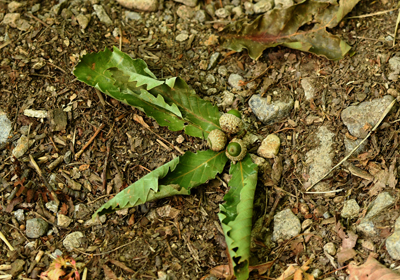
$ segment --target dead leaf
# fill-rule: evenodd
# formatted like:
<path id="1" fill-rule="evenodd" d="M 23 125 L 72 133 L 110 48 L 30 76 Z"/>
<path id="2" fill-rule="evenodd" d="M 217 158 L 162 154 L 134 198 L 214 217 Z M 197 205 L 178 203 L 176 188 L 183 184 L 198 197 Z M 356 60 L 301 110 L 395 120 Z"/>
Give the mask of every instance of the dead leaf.
<path id="1" fill-rule="evenodd" d="M 294 5 L 287 7 L 276 7 L 255 19 L 253 22 L 247 23 L 245 19 L 239 20 L 227 25 L 224 29 L 222 37 L 224 46 L 230 49 L 239 52 L 246 48 L 251 58 L 258 59 L 266 48 L 273 47 L 280 45 L 299 50 L 308 52 L 334 60 L 341 59 L 352 48 L 338 37 L 326 31 L 336 26 L 346 14 L 350 12 L 360 0 L 344 0 L 339 2 L 302 0 Z"/>
<path id="2" fill-rule="evenodd" d="M 102 267 L 104 271 L 105 276 L 108 277 L 108 278 L 113 280 L 117 280 L 117 277 L 113 271 L 106 265 L 102 265 Z"/>
<path id="3" fill-rule="evenodd" d="M 119 261 L 111 259 L 109 260 L 108 261 L 117 266 L 123 270 L 128 273 L 134 273 L 134 271 L 128 267 L 123 263 Z"/>
<path id="4" fill-rule="evenodd" d="M 66 203 L 62 203 L 61 207 L 60 208 L 60 213 L 64 215 L 67 215 L 68 211 L 68 205 Z"/>
<path id="5" fill-rule="evenodd" d="M 376 260 L 370 255 L 365 263 L 359 266 L 351 264 L 349 265 L 348 269 L 350 273 L 349 280 L 400 280 L 400 274 L 399 274 L 392 270 L 387 268 Z"/>
<path id="6" fill-rule="evenodd" d="M 337 254 L 337 258 L 338 262 L 342 264 L 347 261 L 353 258 L 357 255 L 356 251 L 353 249 L 344 249 L 338 253 Z"/>
<path id="7" fill-rule="evenodd" d="M 229 265 L 221 265 L 216 267 L 215 267 L 210 270 L 210 274 L 211 274 L 219 278 L 225 278 L 229 276 L 230 275 L 229 270 Z"/>
<path id="8" fill-rule="evenodd" d="M 257 270 L 260 275 L 261 275 L 267 272 L 272 266 L 275 262 L 275 260 L 265 263 L 253 266 L 249 266 L 249 271 Z"/>
<path id="9" fill-rule="evenodd" d="M 349 231 L 348 230 L 347 235 L 343 240 L 342 238 L 342 248 L 345 249 L 350 249 L 355 247 L 358 237 L 358 235 L 351 231 Z"/>

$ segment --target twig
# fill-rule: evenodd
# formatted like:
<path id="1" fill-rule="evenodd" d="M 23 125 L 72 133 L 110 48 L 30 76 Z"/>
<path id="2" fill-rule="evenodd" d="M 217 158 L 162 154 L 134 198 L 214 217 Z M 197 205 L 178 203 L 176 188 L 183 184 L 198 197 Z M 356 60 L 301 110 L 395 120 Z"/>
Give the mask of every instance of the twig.
<path id="1" fill-rule="evenodd" d="M 97 95 L 103 107 L 105 107 L 105 101 L 102 94 L 101 93 L 98 89 L 95 89 Z"/>
<path id="2" fill-rule="evenodd" d="M 7 246 L 10 250 L 10 251 L 14 251 L 15 249 L 13 247 L 8 241 L 5 237 L 3 233 L 0 231 L 0 238 Z"/>
<path id="3" fill-rule="evenodd" d="M 264 227 L 267 228 L 272 220 L 274 214 L 279 202 L 281 198 L 281 196 L 280 192 L 277 192 L 277 196 L 275 200 L 274 204 L 270 211 L 264 224 Z"/>
<path id="4" fill-rule="evenodd" d="M 335 190 L 328 191 L 318 192 L 304 192 L 307 194 L 320 194 L 333 193 L 340 192 L 344 190 L 345 189 L 339 189 Z"/>
<path id="5" fill-rule="evenodd" d="M 400 21 L 400 8 L 398 12 L 398 17 L 397 17 L 395 29 L 393 39 L 393 47 L 395 46 L 395 42 L 398 28 Z"/>
<path id="6" fill-rule="evenodd" d="M 114 139 L 110 139 L 107 144 L 107 149 L 106 153 L 104 166 L 103 169 L 102 178 L 103 182 L 102 187 L 103 185 L 103 191 L 106 190 L 107 180 L 107 170 L 108 162 L 110 151 L 110 146 L 113 140 Z"/>
<path id="7" fill-rule="evenodd" d="M 244 86 L 250 83 L 263 76 L 269 69 L 274 68 L 274 66 L 273 66 L 269 65 L 271 66 L 266 67 L 265 71 L 264 69 L 262 73 L 250 80 L 246 82 L 241 81 L 239 82 L 239 86 Z"/>
<path id="8" fill-rule="evenodd" d="M 118 247 L 106 252 L 94 254 L 84 252 L 78 249 L 74 248 L 74 250 L 85 255 L 92 256 L 99 256 L 106 255 L 110 253 L 120 249 L 133 243 L 137 241 L 137 239 L 134 240 Z M 144 256 L 143 258 L 145 258 Z"/>
<path id="9" fill-rule="evenodd" d="M 385 110 L 376 124 L 373 128 L 368 134 L 352 151 L 336 165 L 332 168 L 318 180 L 312 184 L 309 188 L 306 189 L 306 191 L 308 191 L 320 182 L 334 170 L 342 164 L 361 146 L 378 127 L 383 120 L 394 105 L 396 101 L 396 99 L 395 98 Z"/>
<path id="10" fill-rule="evenodd" d="M 396 8 L 388 10 L 376 12 L 374 13 L 362 15 L 358 16 L 348 17 L 346 19 L 363 18 L 375 16 L 385 14 L 390 12 L 393 11 L 397 10 L 398 9 L 396 6 Z"/>
<path id="11" fill-rule="evenodd" d="M 94 134 L 84 146 L 76 155 L 75 153 L 75 160 L 77 160 L 89 145 L 93 142 L 96 137 L 105 126 L 105 124 L 101 124 L 99 128 L 98 128 Z"/>
<path id="12" fill-rule="evenodd" d="M 58 66 L 52 63 L 48 62 L 46 63 L 58 69 L 64 73 L 64 74 L 68 74 L 65 70 Z"/>
<path id="13" fill-rule="evenodd" d="M 35 161 L 31 154 L 29 155 L 30 159 L 30 162 L 46 187 L 52 196 L 55 202 L 59 205 L 60 203 L 56 195 L 47 181 L 44 177 L 41 170 Z"/>

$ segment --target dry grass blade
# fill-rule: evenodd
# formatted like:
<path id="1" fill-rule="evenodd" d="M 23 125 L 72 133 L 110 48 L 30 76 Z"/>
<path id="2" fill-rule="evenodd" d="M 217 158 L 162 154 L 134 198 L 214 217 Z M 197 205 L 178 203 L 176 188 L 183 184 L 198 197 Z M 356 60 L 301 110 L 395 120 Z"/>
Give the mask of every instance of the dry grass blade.
<path id="1" fill-rule="evenodd" d="M 400 8 L 398 11 L 398 16 L 396 21 L 396 25 L 393 37 L 393 46 L 394 48 L 395 44 L 397 34 L 398 26 L 400 22 Z"/>

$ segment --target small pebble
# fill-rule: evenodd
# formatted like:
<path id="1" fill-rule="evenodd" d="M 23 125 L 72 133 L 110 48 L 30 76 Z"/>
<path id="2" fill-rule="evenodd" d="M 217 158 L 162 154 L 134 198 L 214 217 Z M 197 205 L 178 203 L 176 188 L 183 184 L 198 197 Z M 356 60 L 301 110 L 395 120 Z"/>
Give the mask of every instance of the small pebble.
<path id="1" fill-rule="evenodd" d="M 244 81 L 244 78 L 241 76 L 237 74 L 231 74 L 228 79 L 228 84 L 232 87 L 237 90 L 241 90 L 243 88 L 240 85 L 240 83 Z"/>
<path id="2" fill-rule="evenodd" d="M 187 40 L 189 36 L 189 35 L 185 33 L 183 33 L 179 34 L 177 37 L 176 35 L 176 40 L 179 42 L 183 42 Z"/>
<path id="3" fill-rule="evenodd" d="M 278 136 L 274 134 L 270 134 L 263 140 L 261 145 L 257 151 L 257 154 L 265 158 L 273 158 L 278 154 L 280 146 L 280 140 Z"/>
<path id="4" fill-rule="evenodd" d="M 223 8 L 219 8 L 221 9 L 217 9 L 215 12 L 215 15 L 220 18 L 225 18 L 229 16 L 230 15 L 229 11 L 226 10 L 228 9 Z"/>
<path id="5" fill-rule="evenodd" d="M 334 256 L 336 253 L 336 248 L 334 244 L 335 243 L 330 242 L 328 243 L 326 243 L 323 248 L 325 252 L 332 256 Z"/>

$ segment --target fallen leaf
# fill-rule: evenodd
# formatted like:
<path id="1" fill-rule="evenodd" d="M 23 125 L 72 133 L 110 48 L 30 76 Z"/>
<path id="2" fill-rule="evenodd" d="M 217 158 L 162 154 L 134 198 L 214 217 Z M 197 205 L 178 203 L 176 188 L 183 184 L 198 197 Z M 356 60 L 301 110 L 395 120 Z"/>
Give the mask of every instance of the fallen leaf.
<path id="1" fill-rule="evenodd" d="M 344 249 L 338 253 L 337 252 L 337 256 L 336 256 L 339 263 L 343 264 L 345 262 L 353 258 L 357 255 L 356 251 L 353 249 Z"/>
<path id="2" fill-rule="evenodd" d="M 115 265 L 119 267 L 123 270 L 128 273 L 134 273 L 134 271 L 128 267 L 123 263 L 119 261 L 111 259 L 109 260 L 108 261 Z"/>
<path id="3" fill-rule="evenodd" d="M 355 247 L 358 237 L 358 235 L 351 231 L 348 231 L 346 237 L 342 239 L 342 248 L 345 249 L 350 249 Z"/>
<path id="4" fill-rule="evenodd" d="M 400 274 L 399 274 L 392 270 L 387 268 L 376 260 L 370 255 L 365 263 L 359 266 L 351 264 L 349 265 L 348 269 L 350 273 L 349 280 L 400 280 Z"/>
<path id="5" fill-rule="evenodd" d="M 117 280 L 117 277 L 113 271 L 106 265 L 102 265 L 102 267 L 104 271 L 105 276 L 108 277 L 108 278 L 113 280 Z"/>

